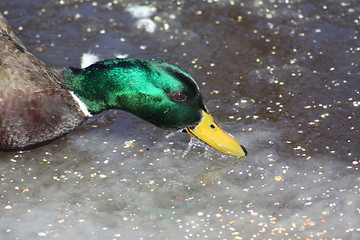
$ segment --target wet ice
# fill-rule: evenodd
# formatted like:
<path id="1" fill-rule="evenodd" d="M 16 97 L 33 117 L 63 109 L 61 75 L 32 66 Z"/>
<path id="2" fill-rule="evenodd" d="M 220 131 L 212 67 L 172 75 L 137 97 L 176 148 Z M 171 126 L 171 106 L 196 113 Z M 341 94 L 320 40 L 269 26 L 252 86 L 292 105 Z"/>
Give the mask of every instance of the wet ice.
<path id="1" fill-rule="evenodd" d="M 221 126 L 234 135 L 249 151 L 247 158 L 235 158 L 224 156 L 205 146 L 198 146 L 183 132 L 166 137 L 170 132 L 164 131 L 121 111 L 108 111 L 92 118 L 73 132 L 43 147 L 18 153 L 0 153 L 0 239 L 59 238 L 90 239 L 353 239 L 359 239 L 359 186 L 359 139 L 358 40 L 356 26 L 359 22 L 355 1 L 216 1 L 153 1 L 148 9 L 157 9 L 147 16 L 158 25 L 152 34 L 136 27 L 137 18 L 125 10 L 133 4 L 146 5 L 143 1 L 109 1 L 105 3 L 93 1 L 16 1 L 0 3 L 0 7 L 28 49 L 47 63 L 54 67 L 78 66 L 82 53 L 90 51 L 102 58 L 113 58 L 116 53 L 125 53 L 132 57 L 165 60 L 185 68 L 197 79 L 207 106 Z"/>

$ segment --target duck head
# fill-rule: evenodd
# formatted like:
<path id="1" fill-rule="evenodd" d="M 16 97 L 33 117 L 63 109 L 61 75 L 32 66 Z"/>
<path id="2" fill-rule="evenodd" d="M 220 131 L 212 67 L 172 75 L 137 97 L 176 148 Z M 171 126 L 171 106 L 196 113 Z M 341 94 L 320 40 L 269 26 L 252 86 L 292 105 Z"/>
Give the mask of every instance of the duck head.
<path id="1" fill-rule="evenodd" d="M 245 148 L 235 139 L 220 128 L 213 119 L 204 105 L 198 86 L 192 76 L 182 69 L 174 65 L 160 61 L 136 59 L 113 59 L 96 63 L 84 69 L 70 68 L 64 71 L 64 78 L 66 86 L 78 97 L 82 100 L 92 114 L 95 114 L 107 109 L 119 109 L 127 111 L 159 127 L 169 129 L 183 129 L 192 136 L 198 138 L 223 153 L 235 156 L 244 156 L 247 154 Z"/>

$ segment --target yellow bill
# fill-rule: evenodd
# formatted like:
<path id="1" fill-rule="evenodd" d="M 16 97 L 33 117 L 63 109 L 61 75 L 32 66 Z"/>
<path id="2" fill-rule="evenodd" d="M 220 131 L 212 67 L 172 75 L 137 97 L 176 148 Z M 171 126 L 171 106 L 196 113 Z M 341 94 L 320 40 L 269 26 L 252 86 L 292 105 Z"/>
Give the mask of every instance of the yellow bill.
<path id="1" fill-rule="evenodd" d="M 203 111 L 203 116 L 200 122 L 194 129 L 186 128 L 185 129 L 190 135 L 199 139 L 203 141 L 207 144 L 221 152 L 230 155 L 243 157 L 247 155 L 246 149 L 234 138 L 224 131 L 218 126 L 214 120 L 211 115 Z"/>

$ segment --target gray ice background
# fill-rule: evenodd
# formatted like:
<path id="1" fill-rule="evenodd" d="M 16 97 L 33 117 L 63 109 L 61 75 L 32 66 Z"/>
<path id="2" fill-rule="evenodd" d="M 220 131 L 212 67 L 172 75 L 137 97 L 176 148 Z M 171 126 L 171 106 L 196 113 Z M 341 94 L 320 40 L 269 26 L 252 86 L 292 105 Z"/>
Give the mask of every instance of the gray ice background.
<path id="1" fill-rule="evenodd" d="M 189 145 L 190 137 L 183 133 L 173 133 L 157 128 L 127 113 L 116 110 L 107 111 L 89 120 L 73 132 L 49 144 L 29 151 L 13 153 L 0 153 L 0 239 L 70 239 L 77 240 L 100 239 L 154 239 L 165 240 L 188 239 L 333 239 L 360 240 L 360 133 L 359 129 L 360 107 L 360 46 L 359 42 L 360 4 L 358 0 L 200 0 L 156 1 L 124 0 L 102 1 L 69 0 L 0 1 L 0 9 L 29 50 L 46 63 L 56 68 L 71 66 L 79 67 L 81 55 L 90 52 L 104 59 L 120 56 L 164 60 L 181 66 L 197 79 L 207 106 L 222 127 L 235 136 L 248 150 L 249 154 L 245 159 L 225 156 L 195 141 Z"/>

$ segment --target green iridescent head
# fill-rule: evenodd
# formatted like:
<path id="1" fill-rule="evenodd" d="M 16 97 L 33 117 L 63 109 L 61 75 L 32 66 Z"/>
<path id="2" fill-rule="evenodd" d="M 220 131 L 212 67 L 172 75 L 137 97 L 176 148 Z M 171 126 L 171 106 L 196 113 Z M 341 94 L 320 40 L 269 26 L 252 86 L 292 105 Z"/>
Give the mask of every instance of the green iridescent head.
<path id="1" fill-rule="evenodd" d="M 202 116 L 202 112 L 205 108 L 197 85 L 194 79 L 184 70 L 174 65 L 165 62 L 159 61 L 136 59 L 114 59 L 96 63 L 84 69 L 69 68 L 64 73 L 64 77 L 67 87 L 75 93 L 85 104 L 91 113 L 95 114 L 107 109 L 121 109 L 129 112 L 159 127 L 166 128 L 174 128 L 178 129 L 191 126 L 195 126 L 200 120 Z"/>
<path id="2" fill-rule="evenodd" d="M 246 150 L 239 142 L 220 128 L 207 111 L 203 103 L 202 98 L 195 80 L 184 70 L 174 65 L 165 62 L 139 59 L 113 59 L 96 63 L 84 69 L 70 68 L 64 71 L 63 75 L 65 83 L 68 89 L 73 91 L 77 97 L 81 99 L 91 113 L 95 114 L 107 109 L 121 109 L 129 112 L 159 127 L 180 129 L 183 128 L 192 136 L 196 137 L 218 150 L 224 153 L 235 156 L 246 156 Z"/>

